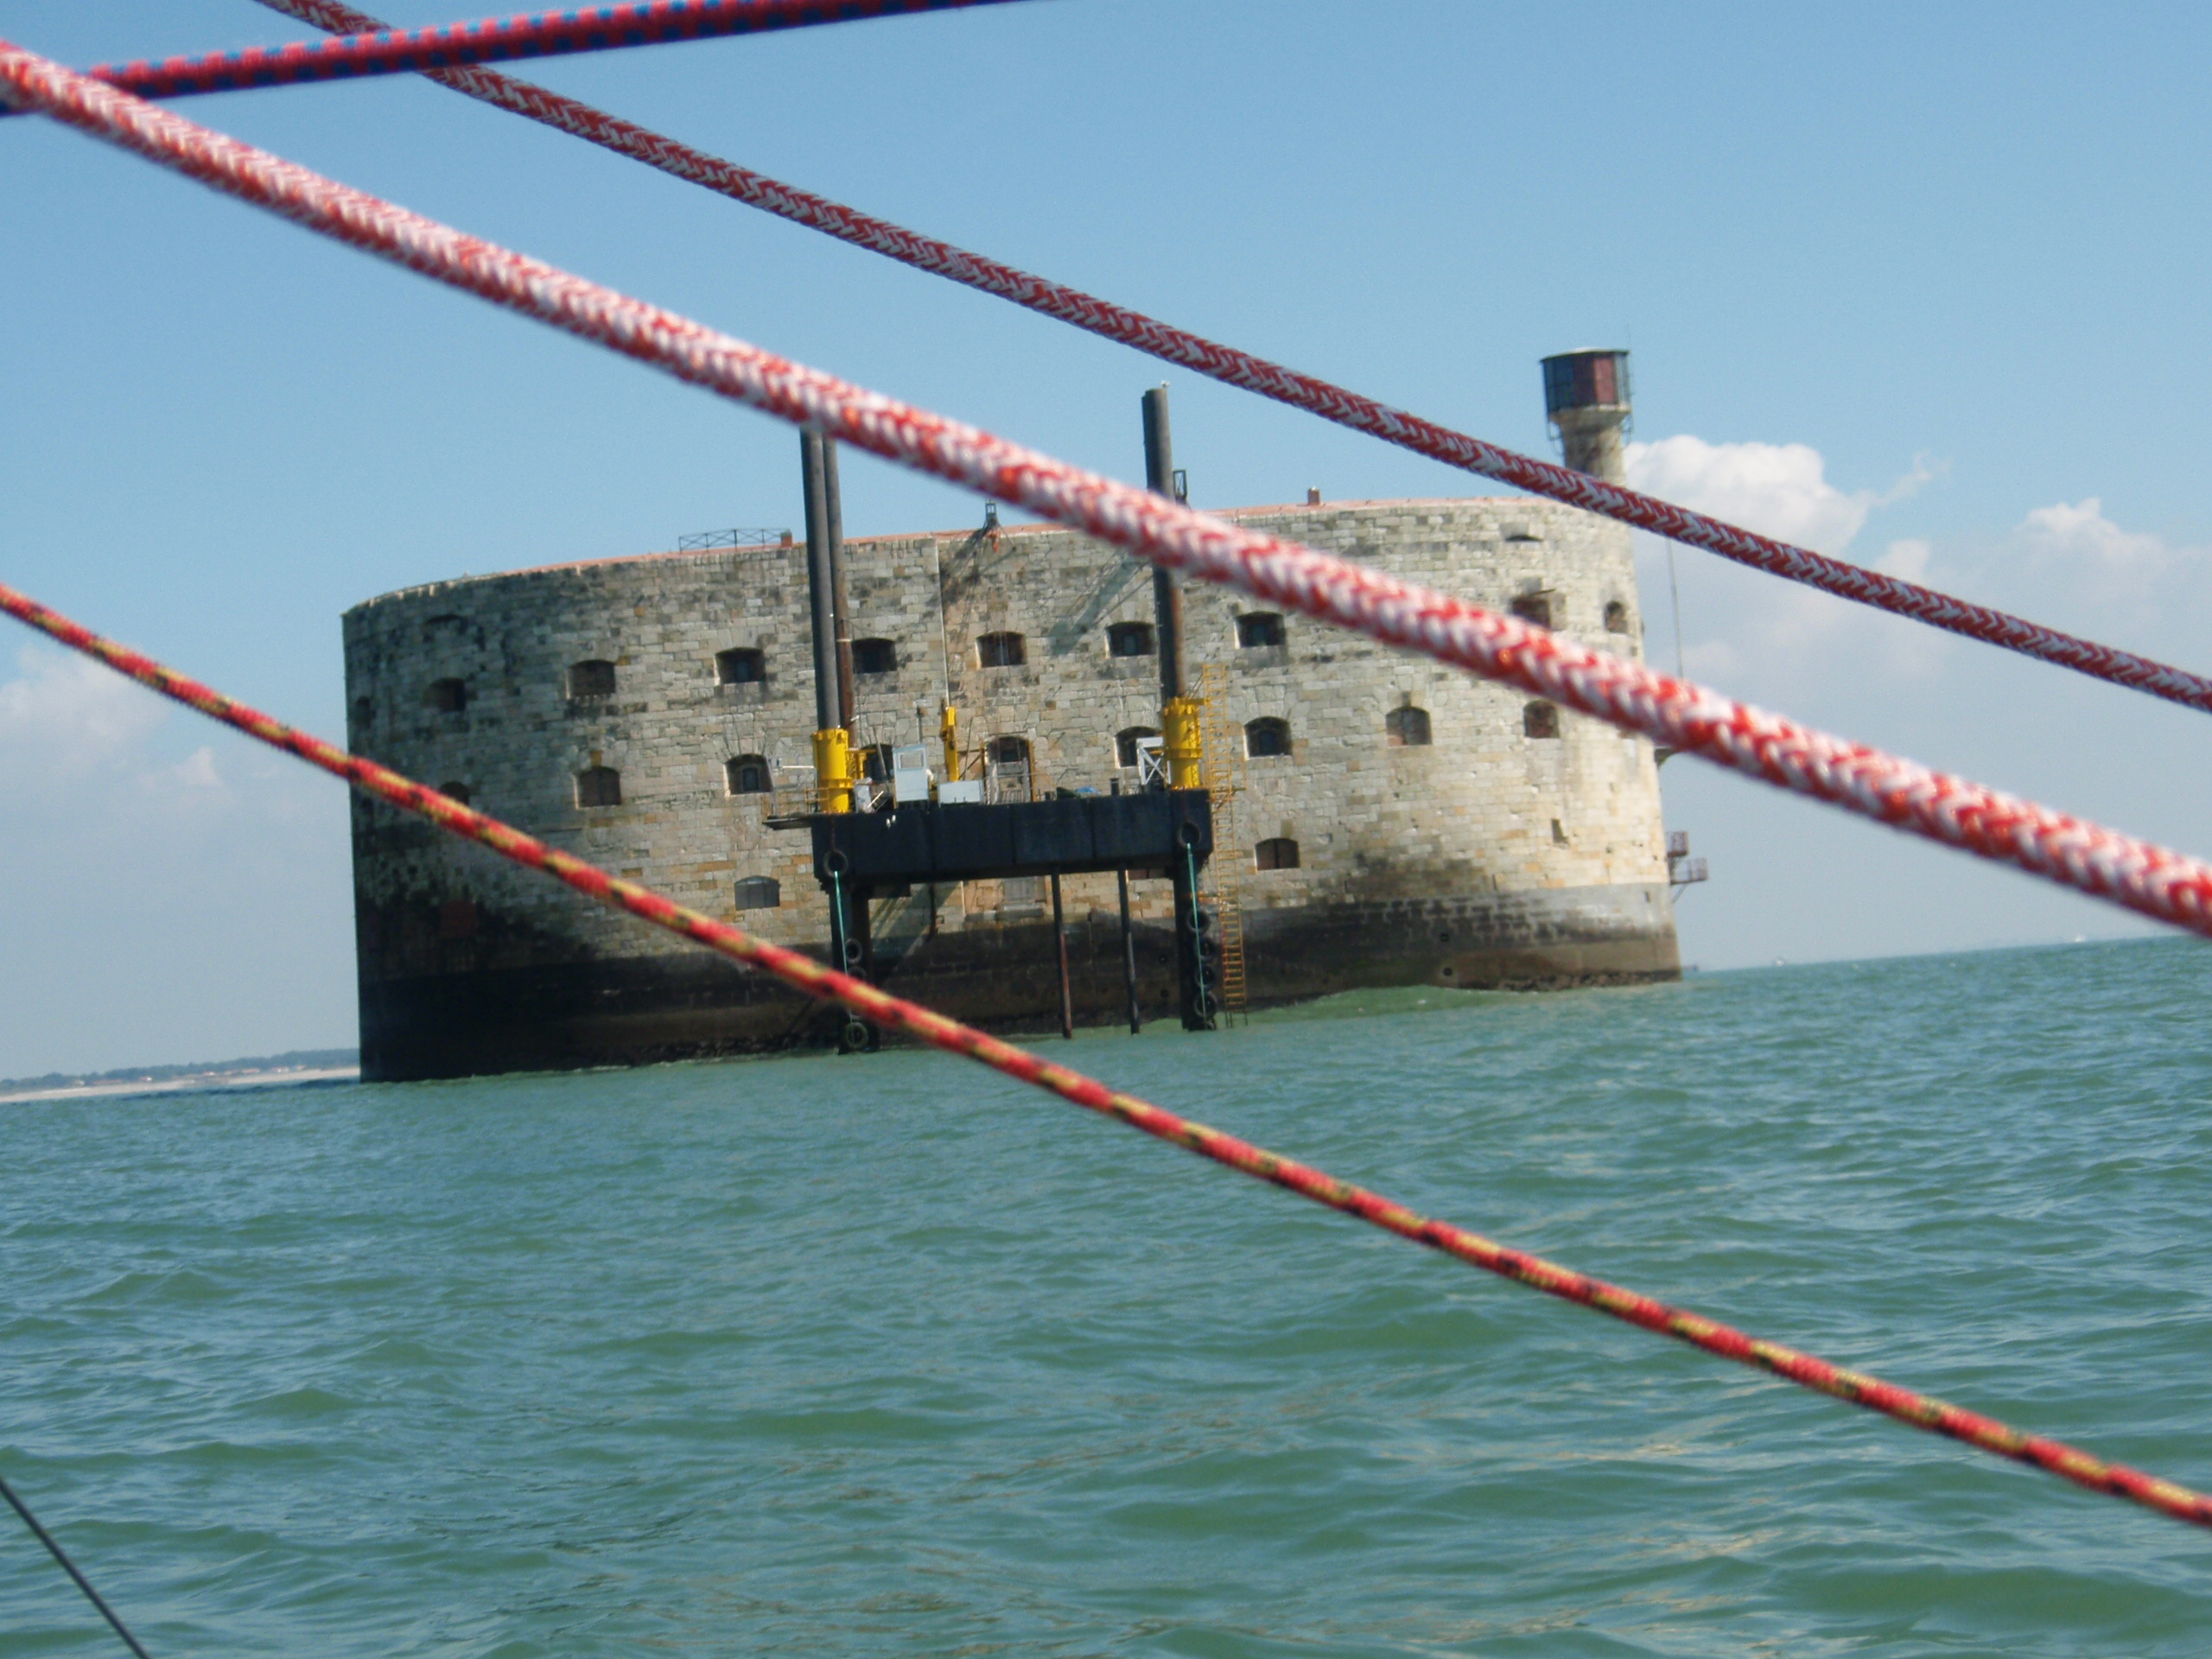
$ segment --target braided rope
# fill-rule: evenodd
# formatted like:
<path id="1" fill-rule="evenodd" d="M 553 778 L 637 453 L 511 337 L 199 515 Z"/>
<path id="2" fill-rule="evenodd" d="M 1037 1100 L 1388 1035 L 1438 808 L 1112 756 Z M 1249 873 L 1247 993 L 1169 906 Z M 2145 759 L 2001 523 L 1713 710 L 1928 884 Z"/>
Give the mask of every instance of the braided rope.
<path id="1" fill-rule="evenodd" d="M 1748 531 L 1617 485 L 1505 449 L 1095 296 L 944 243 L 743 168 L 556 92 L 486 69 L 430 70 L 448 87 L 575 136 L 741 202 L 1234 385 L 1389 442 L 1446 464 L 1631 524 L 1766 572 L 1847 599 L 2211 713 L 2212 679 Z M 264 6 L 337 34 L 361 34 L 382 27 L 374 18 L 339 0 L 259 0 Z"/>
<path id="2" fill-rule="evenodd" d="M 1440 593 L 1286 541 L 1243 529 L 792 362 L 682 317 L 394 207 L 0 41 L 0 91 L 56 118 L 309 228 L 793 423 L 826 431 L 902 465 L 948 479 L 1121 546 L 1148 561 L 1468 670 L 1765 781 L 2197 931 L 2212 935 L 2212 868 L 2192 858 L 1790 721 Z"/>
<path id="3" fill-rule="evenodd" d="M 395 30 L 367 19 L 361 29 L 339 30 L 346 38 L 96 66 L 88 74 L 143 97 L 162 98 L 370 75 L 435 70 L 456 65 L 553 55 L 771 31 L 866 18 L 1007 3 L 1002 0 L 633 0 L 630 2 Z"/>
<path id="4" fill-rule="evenodd" d="M 1381 1195 L 1137 1098 L 726 923 L 719 922 L 593 866 L 374 762 L 349 753 L 102 637 L 2 583 L 0 609 L 144 686 L 347 781 L 367 795 L 422 817 L 519 865 L 541 871 L 585 895 L 764 971 L 799 991 L 1053 1093 L 1073 1103 L 1496 1274 L 2008 1459 L 2021 1462 L 2198 1526 L 2212 1527 L 2212 1497 L 1790 1348 L 1505 1246 L 1454 1224 L 1421 1216 Z"/>

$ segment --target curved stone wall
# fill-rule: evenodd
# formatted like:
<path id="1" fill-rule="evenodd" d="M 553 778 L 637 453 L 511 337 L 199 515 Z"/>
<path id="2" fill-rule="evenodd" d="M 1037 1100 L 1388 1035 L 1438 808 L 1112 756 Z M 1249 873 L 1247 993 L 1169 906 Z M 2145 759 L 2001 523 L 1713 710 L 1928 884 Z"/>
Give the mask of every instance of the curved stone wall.
<path id="1" fill-rule="evenodd" d="M 1207 588 L 1185 593 L 1186 652 L 1218 692 L 1208 711 L 1218 750 L 1240 751 L 1217 864 L 1236 876 L 1255 1004 L 1370 985 L 1556 986 L 1669 976 L 1678 971 L 1654 756 L 1646 741 L 1294 615 L 1270 623 L 1239 596 Z M 828 909 L 810 874 L 807 836 L 766 822 L 806 805 L 813 709 L 803 545 L 619 559 L 436 583 L 365 602 L 344 618 L 352 745 L 587 858 L 785 944 L 819 946 Z M 389 1078 L 667 1058 L 809 1041 L 819 1024 L 788 994 L 397 814 L 356 799 L 354 842 L 365 1072 Z M 1026 745 L 1034 788 L 1134 786 L 1116 734 L 1159 725 L 1155 658 L 1113 655 L 1114 625 L 1152 621 L 1148 570 L 1117 550 L 1052 525 L 855 540 L 846 545 L 854 635 L 869 641 L 856 683 L 860 743 L 935 743 L 939 699 L 950 696 L 967 748 Z M 1643 627 L 1626 532 L 1567 508 L 1519 499 L 1261 507 L 1226 516 L 1502 608 L 1516 604 L 1568 635 L 1634 652 Z M 1048 1025 L 1058 1005 L 1039 896 L 1009 883 L 980 883 L 879 905 L 879 976 L 950 1012 L 1006 1028 Z M 1078 1004 L 1085 1018 L 1112 1020 L 1122 1007 L 1114 880 L 1068 879 Z M 1166 883 L 1136 882 L 1148 1009 L 1172 1006 Z M 1001 635 L 1019 636 L 1019 664 L 984 666 L 1002 653 Z"/>

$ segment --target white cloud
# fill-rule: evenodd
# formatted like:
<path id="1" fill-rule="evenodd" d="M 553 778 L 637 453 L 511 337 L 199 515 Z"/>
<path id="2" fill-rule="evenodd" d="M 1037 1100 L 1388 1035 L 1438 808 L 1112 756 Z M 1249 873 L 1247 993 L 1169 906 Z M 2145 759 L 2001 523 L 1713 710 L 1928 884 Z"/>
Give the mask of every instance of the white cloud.
<path id="1" fill-rule="evenodd" d="M 2075 504 L 2061 503 L 2031 511 L 2007 539 L 2004 551 L 2024 569 L 2017 573 L 2020 586 L 2038 602 L 2055 609 L 2045 620 L 2058 626 L 2078 630 L 2082 616 L 2127 630 L 2148 645 L 2163 635 L 2171 647 L 2198 654 L 2195 627 L 2175 628 L 2177 620 L 2202 615 L 2212 563 L 2206 550 L 2174 547 L 2155 534 L 2126 530 L 2104 515 L 2101 499 L 2092 496 Z M 1994 572 L 2001 580 L 2012 572 Z"/>
<path id="2" fill-rule="evenodd" d="M 1715 443 L 1682 434 L 1650 443 L 1630 443 L 1626 451 L 1628 481 L 1633 488 L 1767 535 L 1832 554 L 1842 551 L 1856 537 L 1879 498 L 1866 490 L 1847 495 L 1827 482 L 1821 453 L 1806 444 Z"/>
<path id="3" fill-rule="evenodd" d="M 1911 681 L 1930 673 L 1942 649 L 1942 638 L 1917 629 L 1885 627 L 1874 613 L 1812 589 L 1758 575 L 1700 551 L 1676 552 L 1684 581 L 1684 667 L 1689 674 L 1745 697 L 1788 706 L 1846 672 Z M 1829 481 L 1821 452 L 1802 443 L 1712 442 L 1688 434 L 1628 447 L 1629 482 L 1641 490 L 1772 537 L 1838 556 L 1848 550 L 1878 509 L 1913 494 L 1941 470 L 1922 459 L 1887 489 L 1846 492 Z M 1922 581 L 1934 563 L 1935 550 L 1925 541 L 1898 540 L 1872 562 L 1875 569 Z M 1647 611 L 1656 607 L 1664 554 L 1656 538 L 1638 537 Z"/>
<path id="4" fill-rule="evenodd" d="M 347 1041 L 353 1021 L 345 788 L 295 763 L 206 726 L 102 666 L 37 644 L 19 653 L 16 676 L 0 682 L 0 861 L 25 878 L 0 885 L 0 937 L 36 946 L 0 954 L 0 1077 L 77 1066 L 213 1057 Z"/>
<path id="5" fill-rule="evenodd" d="M 1892 542 L 1882 556 L 1872 562 L 1872 568 L 1886 575 L 1916 582 L 1923 582 L 1929 568 L 1934 551 L 1932 544 L 1925 540 L 1909 538 Z"/>
<path id="6" fill-rule="evenodd" d="M 27 645 L 18 653 L 19 678 L 0 683 L 0 762 L 21 788 L 44 779 L 77 777 L 113 763 L 162 726 L 168 712 L 157 697 L 110 670 L 79 657 Z"/>
<path id="7" fill-rule="evenodd" d="M 1686 666 L 1694 679 L 1810 723 L 2169 844 L 2200 848 L 2212 813 L 2212 777 L 2173 759 L 2202 746 L 2202 717 L 1760 574 L 1694 550 L 1676 549 Z M 1678 761 L 1664 773 L 1669 821 L 1712 855 L 1713 879 L 1681 912 L 1687 956 L 1707 963 L 1759 961 L 1808 949 L 1862 955 L 2130 930 L 2120 914 L 1805 809 Z M 2094 497 L 2035 507 L 1980 535 L 1889 537 L 1858 556 L 1885 573 L 2202 671 L 2212 664 L 2197 620 L 2212 609 L 2212 552 L 2125 525 Z M 1824 457 L 1806 445 L 1718 445 L 1688 437 L 1637 447 L 1632 480 L 1670 499 L 1835 554 L 1873 537 L 1884 508 L 1933 475 L 1920 465 L 1888 492 L 1847 491 L 1827 480 Z M 1651 656 L 1672 658 L 1667 550 L 1654 537 L 1638 537 L 1638 563 Z"/>
<path id="8" fill-rule="evenodd" d="M 2039 557 L 2048 560 L 2085 560 L 2106 568 L 2160 569 L 2171 563 L 2171 555 L 2157 536 L 2124 531 L 2104 515 L 2101 498 L 2089 497 L 2076 504 L 2061 503 L 2029 512 L 2017 533 Z"/>

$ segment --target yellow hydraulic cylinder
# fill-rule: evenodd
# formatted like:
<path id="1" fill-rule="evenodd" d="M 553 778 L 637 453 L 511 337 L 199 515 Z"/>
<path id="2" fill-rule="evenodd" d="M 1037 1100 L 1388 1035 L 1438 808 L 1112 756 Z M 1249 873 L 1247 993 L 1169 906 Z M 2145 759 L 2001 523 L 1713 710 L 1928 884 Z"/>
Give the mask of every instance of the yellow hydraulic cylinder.
<path id="1" fill-rule="evenodd" d="M 1179 697 L 1167 702 L 1163 708 L 1163 749 L 1167 765 L 1169 786 L 1177 789 L 1201 788 L 1202 747 L 1199 702 L 1189 697 Z"/>
<path id="2" fill-rule="evenodd" d="M 944 775 L 943 781 L 957 781 L 960 775 L 960 758 L 957 740 L 957 710 L 948 702 L 941 710 L 940 734 L 943 751 Z"/>
<path id="3" fill-rule="evenodd" d="M 841 727 L 816 731 L 813 737 L 818 810 L 827 813 L 849 813 L 852 809 L 853 791 L 852 755 L 849 733 Z"/>

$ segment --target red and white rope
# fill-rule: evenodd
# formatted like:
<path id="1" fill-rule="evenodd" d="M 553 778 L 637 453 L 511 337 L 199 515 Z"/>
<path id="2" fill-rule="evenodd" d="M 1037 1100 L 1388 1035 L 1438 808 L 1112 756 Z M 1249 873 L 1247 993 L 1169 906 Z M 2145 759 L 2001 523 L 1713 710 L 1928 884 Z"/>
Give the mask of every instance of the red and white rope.
<path id="1" fill-rule="evenodd" d="M 817 963 L 803 953 L 769 943 L 604 871 L 365 759 L 352 755 L 98 634 L 1 583 L 0 609 L 145 686 L 349 782 L 360 790 L 606 904 L 766 972 L 798 989 L 945 1051 L 958 1053 L 1159 1139 L 1493 1274 L 1897 1420 L 2201 1527 L 2212 1527 L 2212 1497 L 1791 1348 L 1494 1242 L 1459 1225 L 1416 1214 L 1385 1197 L 1167 1110 Z"/>
<path id="2" fill-rule="evenodd" d="M 368 20 L 359 30 L 340 30 L 344 38 L 97 66 L 86 73 L 140 96 L 158 98 L 436 69 L 472 63 L 550 56 L 778 30 L 868 18 L 1008 3 L 1005 0 L 632 0 L 628 3 L 598 5 L 393 30 Z"/>
<path id="3" fill-rule="evenodd" d="M 1232 385 L 1376 436 L 1446 464 L 1629 524 L 1819 590 L 2204 711 L 2212 712 L 2212 679 L 1773 538 L 1483 441 L 1071 288 L 949 245 L 718 158 L 578 101 L 489 70 L 464 68 L 427 72 L 450 88 L 585 139 L 745 204 Z M 380 28 L 376 19 L 338 0 L 259 0 L 264 6 L 334 33 L 361 33 Z"/>
<path id="4" fill-rule="evenodd" d="M 538 261 L 479 240 L 227 137 L 7 43 L 0 41 L 0 91 L 10 99 L 327 235 L 766 411 L 1079 529 L 1154 563 L 1464 668 L 1768 782 L 2200 932 L 2212 933 L 2212 869 L 2196 860 L 1812 729 L 1459 600 L 1301 546 L 1210 518 L 1173 502 L 815 371 Z"/>

